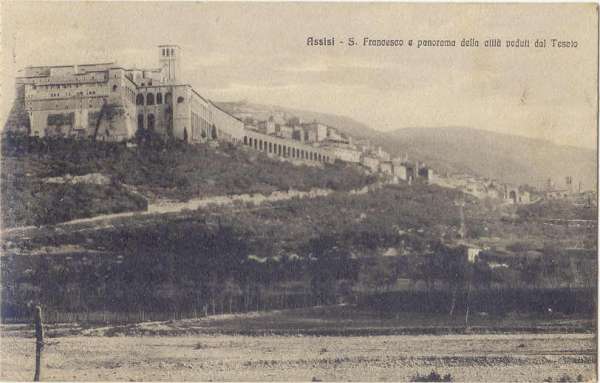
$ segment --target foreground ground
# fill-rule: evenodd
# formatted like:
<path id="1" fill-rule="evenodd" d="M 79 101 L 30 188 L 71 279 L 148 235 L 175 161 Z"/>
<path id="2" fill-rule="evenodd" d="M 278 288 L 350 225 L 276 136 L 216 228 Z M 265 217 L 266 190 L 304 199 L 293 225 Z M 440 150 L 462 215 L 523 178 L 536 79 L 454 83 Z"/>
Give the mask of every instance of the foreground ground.
<path id="1" fill-rule="evenodd" d="M 587 381 L 593 380 L 595 364 L 594 336 L 590 334 L 535 334 L 495 335 L 450 335 L 343 337 L 287 336 L 246 336 L 212 335 L 181 337 L 90 337 L 78 336 L 53 339 L 45 352 L 43 380 L 78 381 L 149 381 L 189 381 L 193 380 L 244 381 L 308 381 L 315 378 L 325 381 L 407 381 L 417 373 L 428 374 L 432 369 L 442 374 L 450 373 L 455 381 L 543 381 L 551 376 L 555 381 L 565 374 L 574 378 L 580 374 Z M 32 380 L 35 354 L 33 339 L 14 337 L 2 337 L 0 380 Z"/>
<path id="2" fill-rule="evenodd" d="M 543 381 L 551 377 L 555 382 L 565 375 L 590 381 L 595 379 L 596 347 L 593 320 L 570 318 L 479 318 L 467 334 L 457 323 L 434 315 L 404 314 L 387 319 L 346 306 L 327 307 L 217 316 L 198 319 L 110 326 L 47 325 L 48 345 L 44 353 L 43 379 L 66 381 L 209 381 L 309 381 L 314 378 L 324 381 L 408 381 L 417 374 L 425 375 L 434 370 L 442 375 L 451 374 L 455 381 Z M 1 325 L 0 380 L 32 380 L 35 351 L 32 327 L 28 325 Z"/>

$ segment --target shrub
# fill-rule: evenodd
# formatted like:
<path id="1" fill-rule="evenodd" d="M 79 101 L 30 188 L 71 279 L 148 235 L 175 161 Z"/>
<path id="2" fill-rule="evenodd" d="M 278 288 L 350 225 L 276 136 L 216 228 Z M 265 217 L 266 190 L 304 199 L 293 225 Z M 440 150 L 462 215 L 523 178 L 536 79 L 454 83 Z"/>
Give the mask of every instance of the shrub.
<path id="1" fill-rule="evenodd" d="M 442 376 L 434 370 L 433 369 L 429 375 L 421 375 L 417 373 L 417 374 L 410 379 L 411 382 L 452 382 L 453 380 L 452 376 L 449 373 Z"/>

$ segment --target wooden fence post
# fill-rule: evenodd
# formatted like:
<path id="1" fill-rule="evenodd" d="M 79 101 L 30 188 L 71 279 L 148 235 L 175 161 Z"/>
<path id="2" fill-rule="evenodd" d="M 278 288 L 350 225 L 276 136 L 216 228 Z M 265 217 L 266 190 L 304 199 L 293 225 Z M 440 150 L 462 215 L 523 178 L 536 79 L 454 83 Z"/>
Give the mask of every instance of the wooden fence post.
<path id="1" fill-rule="evenodd" d="M 42 352 L 44 347 L 44 334 L 42 316 L 42 311 L 41 306 L 37 305 L 35 308 L 35 312 L 34 321 L 35 325 L 36 347 L 35 374 L 34 375 L 33 381 L 40 381 L 41 371 Z"/>

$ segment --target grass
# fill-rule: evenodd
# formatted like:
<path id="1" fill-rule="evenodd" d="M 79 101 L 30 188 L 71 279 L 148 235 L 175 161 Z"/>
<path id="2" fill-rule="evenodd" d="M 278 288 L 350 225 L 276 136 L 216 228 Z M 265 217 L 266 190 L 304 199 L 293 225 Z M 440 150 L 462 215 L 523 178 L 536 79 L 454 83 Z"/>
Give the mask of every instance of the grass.
<path id="1" fill-rule="evenodd" d="M 563 316 L 559 318 L 548 315 L 510 315 L 502 317 L 484 316 L 473 313 L 469 322 L 470 327 L 466 330 L 463 315 L 451 318 L 444 314 L 400 313 L 396 315 L 384 315 L 350 305 L 334 305 L 299 309 L 275 310 L 270 312 L 216 315 L 197 319 L 186 319 L 161 322 L 145 322 L 136 324 L 105 326 L 107 325 L 49 324 L 46 329 L 50 337 L 70 335 L 121 336 L 185 336 L 203 334 L 220 334 L 257 336 L 272 335 L 357 336 L 394 335 L 488 334 L 501 333 L 592 333 L 595 329 L 594 319 L 581 316 Z M 25 325 L 12 325 L 3 331 L 10 330 L 12 335 L 25 334 L 31 326 Z M 318 351 L 322 354 L 329 352 L 327 348 L 320 347 Z M 202 350 L 206 345 L 197 343 L 195 347 Z"/>

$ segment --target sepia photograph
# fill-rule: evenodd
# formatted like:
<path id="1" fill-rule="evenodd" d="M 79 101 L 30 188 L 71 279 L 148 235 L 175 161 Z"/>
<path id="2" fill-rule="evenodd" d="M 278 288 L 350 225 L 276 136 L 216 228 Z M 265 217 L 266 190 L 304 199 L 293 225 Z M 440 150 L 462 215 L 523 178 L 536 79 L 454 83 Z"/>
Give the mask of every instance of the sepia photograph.
<path id="1" fill-rule="evenodd" d="M 598 380 L 598 3 L 211 2 L 173 1 L 0 1 L 0 381 L 141 382 L 145 381 L 302 382 L 353 381 L 433 382 L 594 382 Z"/>

